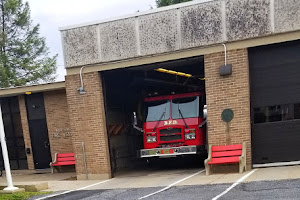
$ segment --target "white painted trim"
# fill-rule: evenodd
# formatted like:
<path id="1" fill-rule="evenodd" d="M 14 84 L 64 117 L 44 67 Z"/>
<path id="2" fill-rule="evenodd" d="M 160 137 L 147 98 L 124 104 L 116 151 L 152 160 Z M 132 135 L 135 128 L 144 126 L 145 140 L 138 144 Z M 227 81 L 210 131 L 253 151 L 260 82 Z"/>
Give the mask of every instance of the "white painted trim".
<path id="1" fill-rule="evenodd" d="M 253 168 L 269 167 L 285 166 L 296 165 L 300 165 L 300 161 L 292 161 L 290 162 L 280 162 L 274 163 L 258 164 L 253 164 Z"/>
<path id="2" fill-rule="evenodd" d="M 152 193 L 139 198 L 137 199 L 139 200 L 144 199 L 159 193 L 169 189 L 170 188 L 175 185 L 184 181 L 197 175 L 201 173 L 205 172 L 205 170 L 202 170 L 198 172 L 193 174 L 178 181 L 177 181 L 162 189 Z"/>
<path id="3" fill-rule="evenodd" d="M 59 31 L 63 31 L 65 30 L 77 28 L 87 26 L 95 25 L 103 23 L 115 21 L 123 19 L 131 18 L 156 13 L 170 10 L 180 8 L 194 5 L 208 2 L 213 1 L 215 0 L 194 0 L 187 2 L 163 7 L 146 11 L 142 12 L 138 12 L 136 13 L 123 16 L 120 16 L 108 19 L 101 20 L 84 23 L 62 27 L 59 28 Z"/>
<path id="4" fill-rule="evenodd" d="M 69 190 L 61 193 L 49 195 L 47 196 L 45 196 L 34 200 L 41 200 L 46 199 L 48 198 L 57 196 L 65 194 L 76 191 L 81 190 L 87 189 L 87 188 L 95 186 L 100 184 L 105 183 L 114 179 L 114 178 L 107 180 L 106 180 L 93 184 L 83 187 L 73 190 Z"/>
<path id="5" fill-rule="evenodd" d="M 218 199 L 227 193 L 232 189 L 242 182 L 256 171 L 258 169 L 255 169 L 245 175 L 239 179 L 228 188 L 223 192 L 212 199 L 212 200 L 216 200 Z"/>

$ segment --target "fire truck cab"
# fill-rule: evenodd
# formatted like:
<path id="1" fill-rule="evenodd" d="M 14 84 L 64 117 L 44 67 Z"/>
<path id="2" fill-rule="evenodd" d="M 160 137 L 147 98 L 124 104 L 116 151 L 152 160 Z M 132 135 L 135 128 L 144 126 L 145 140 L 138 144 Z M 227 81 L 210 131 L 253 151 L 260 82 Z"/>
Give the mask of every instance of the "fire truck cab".
<path id="1" fill-rule="evenodd" d="M 143 135 L 144 149 L 139 150 L 138 156 L 142 158 L 159 157 L 171 157 L 185 155 L 195 155 L 205 152 L 206 142 L 206 117 L 205 94 L 200 92 L 192 92 L 194 93 L 175 94 L 162 96 L 150 97 L 144 99 L 143 128 L 139 129 Z M 138 129 L 136 126 L 136 115 L 135 118 L 134 127 Z"/>

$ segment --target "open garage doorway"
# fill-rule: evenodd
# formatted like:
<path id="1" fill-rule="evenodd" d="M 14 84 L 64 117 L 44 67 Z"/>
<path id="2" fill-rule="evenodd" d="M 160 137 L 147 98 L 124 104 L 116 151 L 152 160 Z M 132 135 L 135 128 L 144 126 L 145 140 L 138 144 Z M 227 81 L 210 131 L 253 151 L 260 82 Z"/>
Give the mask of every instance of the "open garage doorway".
<path id="1" fill-rule="evenodd" d="M 204 93 L 205 89 L 204 68 L 204 63 L 203 56 L 189 58 L 170 61 L 120 69 L 101 72 L 103 83 L 105 102 L 107 127 L 109 140 L 111 163 L 113 173 L 121 170 L 145 167 L 145 160 L 138 158 L 137 151 L 144 148 L 143 141 L 143 134 L 133 128 L 133 112 L 136 112 L 139 127 L 143 127 L 143 107 L 144 99 L 148 97 L 176 94 L 199 92 Z M 205 102 L 205 94 L 204 99 Z"/>

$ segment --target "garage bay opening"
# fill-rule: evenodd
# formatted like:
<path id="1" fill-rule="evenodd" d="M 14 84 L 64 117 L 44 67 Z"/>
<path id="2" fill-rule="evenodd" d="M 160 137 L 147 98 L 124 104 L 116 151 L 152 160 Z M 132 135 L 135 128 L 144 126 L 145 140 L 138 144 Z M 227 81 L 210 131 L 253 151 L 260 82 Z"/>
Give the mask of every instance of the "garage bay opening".
<path id="1" fill-rule="evenodd" d="M 205 93 L 204 63 L 203 56 L 189 58 L 120 69 L 101 72 L 105 97 L 106 117 L 109 139 L 111 163 L 113 172 L 117 172 L 126 169 L 132 169 L 145 168 L 148 163 L 154 160 L 160 164 L 167 161 L 166 163 L 175 162 L 178 167 L 178 157 L 192 157 L 191 161 L 200 163 L 199 157 L 206 154 L 206 134 L 205 117 L 203 111 L 206 100 Z M 188 163 L 183 167 L 189 167 Z M 170 157 L 176 157 L 174 160 Z"/>

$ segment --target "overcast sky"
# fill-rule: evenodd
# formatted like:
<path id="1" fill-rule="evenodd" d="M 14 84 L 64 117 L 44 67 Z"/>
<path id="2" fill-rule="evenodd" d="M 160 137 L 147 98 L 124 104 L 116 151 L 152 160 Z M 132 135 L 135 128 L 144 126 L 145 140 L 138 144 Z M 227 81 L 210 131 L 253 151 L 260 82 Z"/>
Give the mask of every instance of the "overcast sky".
<path id="1" fill-rule="evenodd" d="M 31 18 L 34 24 L 40 23 L 40 32 L 41 36 L 45 37 L 48 46 L 52 55 L 58 54 L 57 64 L 58 68 L 57 72 L 58 76 L 57 81 L 64 80 L 65 73 L 61 42 L 60 32 L 57 30 L 61 27 L 82 23 L 101 20 L 113 17 L 125 15 L 134 13 L 138 11 L 144 11 L 148 10 L 152 7 L 155 8 L 155 0 L 28 0 L 31 10 Z"/>

